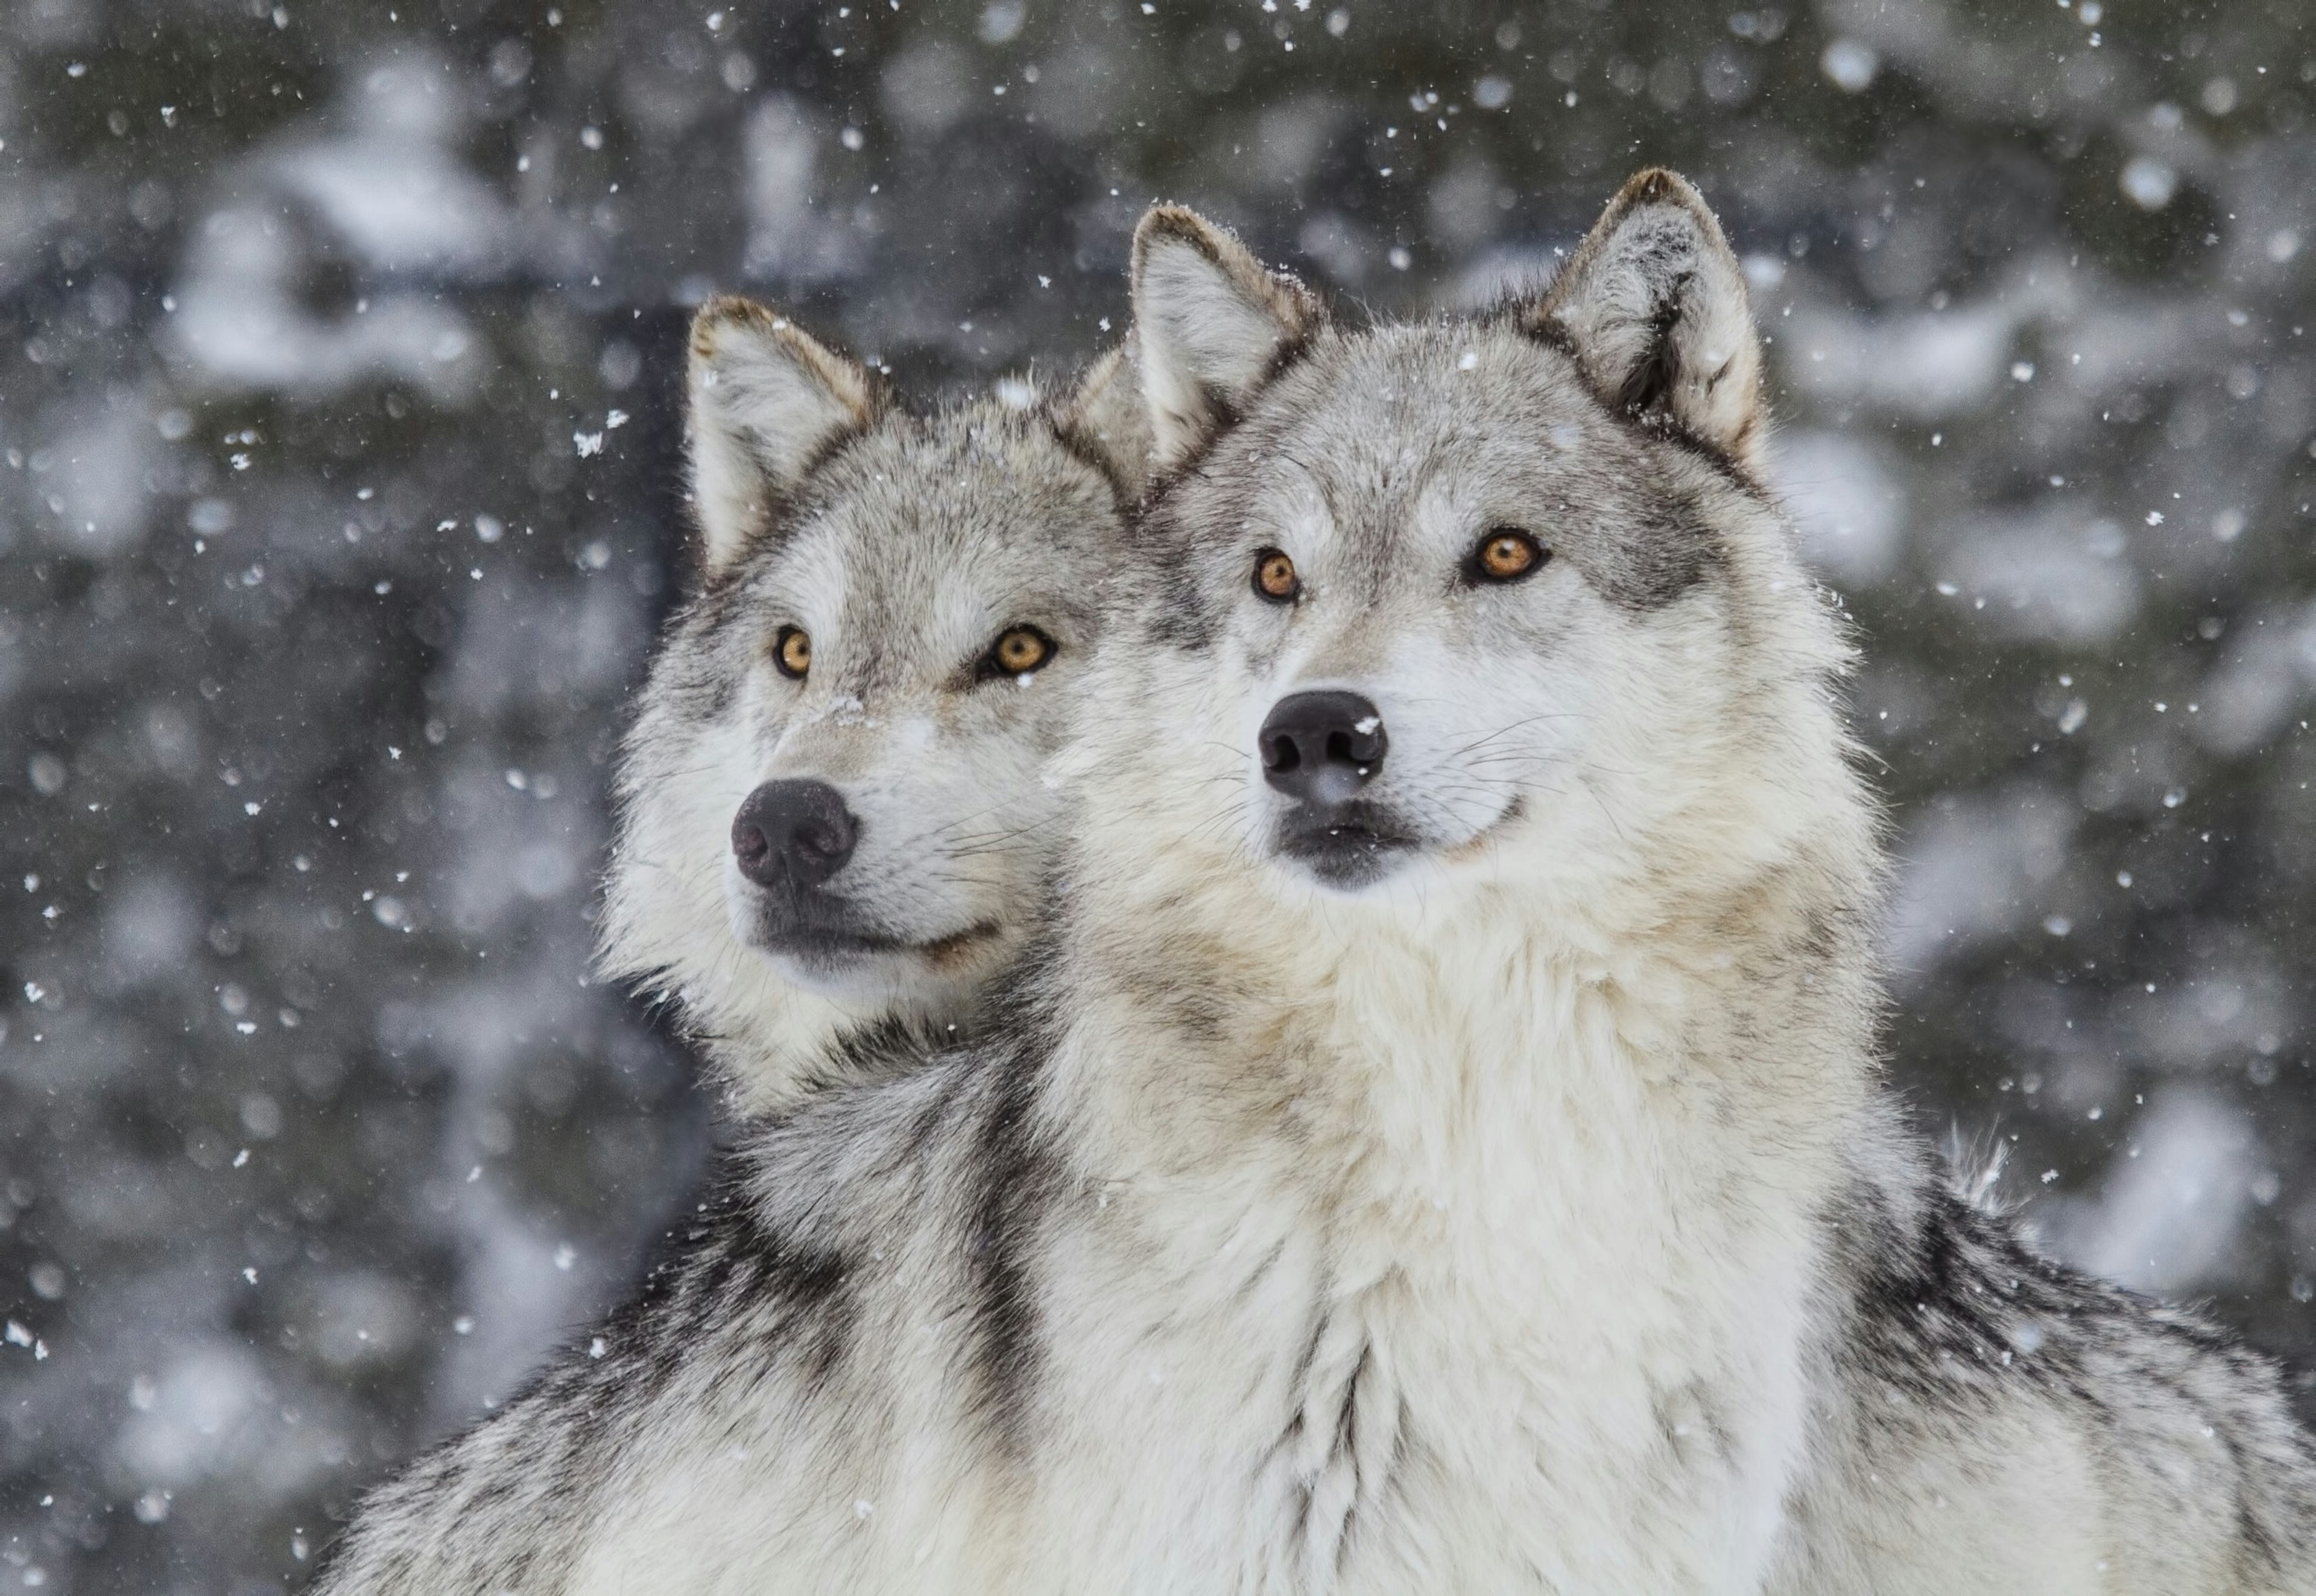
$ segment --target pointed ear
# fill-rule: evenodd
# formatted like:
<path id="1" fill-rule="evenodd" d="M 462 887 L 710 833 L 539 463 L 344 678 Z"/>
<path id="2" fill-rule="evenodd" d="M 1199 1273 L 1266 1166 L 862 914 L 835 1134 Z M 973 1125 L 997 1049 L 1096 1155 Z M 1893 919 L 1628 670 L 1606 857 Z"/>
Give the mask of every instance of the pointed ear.
<path id="1" fill-rule="evenodd" d="M 1630 415 L 1663 417 L 1750 471 L 1758 472 L 1763 424 L 1760 352 L 1742 272 L 1716 220 L 1693 187 L 1670 171 L 1652 168 L 1628 181 L 1528 317 L 1532 330 L 1568 349 L 1603 402 Z"/>
<path id="2" fill-rule="evenodd" d="M 1056 431 L 1077 450 L 1101 463 L 1117 484 L 1124 500 L 1138 500 L 1147 482 L 1151 448 L 1151 429 L 1131 343 L 1118 345 L 1097 360 L 1080 380 L 1075 389 L 1055 406 L 1053 416 Z"/>
<path id="3" fill-rule="evenodd" d="M 779 501 L 794 492 L 808 471 L 834 444 L 868 426 L 878 401 L 868 373 L 856 362 L 824 347 L 776 312 L 745 299 L 718 296 L 701 308 L 691 326 L 688 378 L 688 417 L 692 486 L 701 539 L 701 569 L 711 576 L 727 567 L 766 527 Z"/>
<path id="4" fill-rule="evenodd" d="M 1162 470 L 1179 462 L 1237 415 L 1278 369 L 1280 358 L 1303 342 L 1325 318 L 1321 303 L 1292 278 L 1268 271 L 1233 236 L 1183 207 L 1159 204 L 1146 212 L 1136 232 L 1132 257 L 1132 298 L 1142 385 L 1152 426 L 1153 469 Z"/>

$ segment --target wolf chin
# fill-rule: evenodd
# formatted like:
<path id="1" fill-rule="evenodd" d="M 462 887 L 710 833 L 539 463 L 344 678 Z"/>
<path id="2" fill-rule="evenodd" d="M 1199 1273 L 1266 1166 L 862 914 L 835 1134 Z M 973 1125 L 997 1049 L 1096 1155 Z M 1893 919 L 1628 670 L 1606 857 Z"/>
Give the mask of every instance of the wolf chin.
<path id="1" fill-rule="evenodd" d="M 673 1004 L 743 1114 L 788 1103 L 836 1062 L 835 1038 L 878 1023 L 951 1032 L 972 1020 L 982 990 L 1039 923 L 1059 803 L 1040 772 L 1057 747 L 1101 617 L 1098 592 L 1118 557 L 1125 507 L 1140 491 L 1148 431 L 1129 359 L 1113 352 L 1069 395 L 966 401 L 920 416 L 892 403 L 868 371 L 761 305 L 722 298 L 704 307 L 691 327 L 688 403 L 698 592 L 675 617 L 656 655 L 617 781 L 620 821 L 607 896 L 602 967 Z"/>
<path id="2" fill-rule="evenodd" d="M 1626 187 L 1548 290 L 1472 318 L 1354 327 L 1188 211 L 1155 210 L 1136 236 L 1133 294 L 1155 479 L 1066 760 L 1073 809 L 1053 929 L 1018 964 L 981 1039 L 949 1051 L 855 1041 L 840 1084 L 745 1132 L 718 1191 L 638 1298 L 506 1410 L 370 1498 L 325 1590 L 409 1592 L 2272 1592 L 2316 1591 L 2316 1467 L 2267 1364 L 2199 1323 L 2029 1255 L 2003 1224 L 1948 1195 L 1883 1083 L 1872 941 L 1883 856 L 1836 700 L 1849 651 L 1759 479 L 1759 363 L 1741 275 L 1709 212 L 1678 178 L 1649 172 Z"/>

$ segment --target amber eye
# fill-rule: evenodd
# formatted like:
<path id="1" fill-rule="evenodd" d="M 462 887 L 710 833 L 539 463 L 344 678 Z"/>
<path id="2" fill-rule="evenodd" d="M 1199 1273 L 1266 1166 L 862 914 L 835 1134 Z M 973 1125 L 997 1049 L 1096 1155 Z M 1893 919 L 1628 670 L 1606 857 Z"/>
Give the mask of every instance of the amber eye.
<path id="1" fill-rule="evenodd" d="M 1056 647 L 1050 638 L 1036 628 L 1024 625 L 1011 628 L 995 638 L 985 658 L 984 673 L 1019 678 L 1038 668 L 1049 660 Z"/>
<path id="2" fill-rule="evenodd" d="M 1471 561 L 1471 572 L 1476 579 L 1497 583 L 1516 581 L 1531 574 L 1549 558 L 1549 553 L 1527 532 L 1508 526 L 1491 529 L 1474 551 Z"/>
<path id="3" fill-rule="evenodd" d="M 1272 602 L 1283 603 L 1295 600 L 1300 590 L 1300 584 L 1293 560 L 1280 549 L 1269 548 L 1258 553 L 1253 572 L 1253 585 L 1258 595 Z"/>
<path id="4" fill-rule="evenodd" d="M 788 677 L 801 680 L 807 675 L 811 664 L 812 649 L 809 636 L 800 629 L 790 626 L 780 629 L 775 642 L 774 657 L 778 668 Z"/>

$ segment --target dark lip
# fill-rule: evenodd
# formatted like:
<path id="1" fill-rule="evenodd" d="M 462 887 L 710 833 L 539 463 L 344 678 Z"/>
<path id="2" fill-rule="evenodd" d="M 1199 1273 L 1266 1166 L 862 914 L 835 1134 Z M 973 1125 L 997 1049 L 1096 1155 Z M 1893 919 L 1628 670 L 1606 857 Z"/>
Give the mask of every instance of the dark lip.
<path id="1" fill-rule="evenodd" d="M 1281 820 L 1277 835 L 1277 851 L 1306 868 L 1323 884 L 1348 889 L 1371 884 L 1395 870 L 1407 856 L 1425 844 L 1386 812 L 1371 804 L 1355 803 L 1323 809 L 1300 805 Z"/>
<path id="2" fill-rule="evenodd" d="M 1376 805 L 1356 802 L 1319 811 L 1300 806 L 1282 821 L 1278 834 L 1277 851 L 1307 868 L 1323 885 L 1351 890 L 1374 883 L 1397 869 L 1410 854 L 1436 846 L 1417 835 Z M 1439 851 L 1442 858 L 1452 860 L 1470 858 L 1492 844 L 1504 829 L 1525 815 L 1525 798 L 1516 795 L 1497 817 L 1465 842 Z"/>
<path id="3" fill-rule="evenodd" d="M 750 943 L 763 952 L 796 958 L 810 965 L 835 968 L 880 956 L 910 955 L 941 963 L 966 952 L 1000 932 L 996 921 L 983 921 L 937 937 L 912 937 L 860 923 L 848 901 L 818 891 L 762 893 Z"/>

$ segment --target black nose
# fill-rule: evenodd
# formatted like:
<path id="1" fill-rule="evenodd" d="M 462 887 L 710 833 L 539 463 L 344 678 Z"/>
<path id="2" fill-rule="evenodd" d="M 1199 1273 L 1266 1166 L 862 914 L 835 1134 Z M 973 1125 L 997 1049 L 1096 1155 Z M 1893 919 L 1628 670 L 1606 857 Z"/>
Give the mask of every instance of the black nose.
<path id="1" fill-rule="evenodd" d="M 1292 694 L 1276 703 L 1260 731 L 1260 745 L 1266 780 L 1274 789 L 1303 802 L 1329 807 L 1341 804 L 1378 772 L 1385 757 L 1387 740 L 1378 709 L 1365 696 L 1341 691 L 1321 691 Z"/>
<path id="2" fill-rule="evenodd" d="M 785 880 L 797 887 L 815 887 L 836 874 L 851 858 L 858 840 L 859 825 L 836 789 L 823 780 L 802 779 L 769 781 L 758 787 L 744 802 L 734 819 L 731 834 L 735 858 L 743 874 L 757 885 L 770 887 Z"/>

